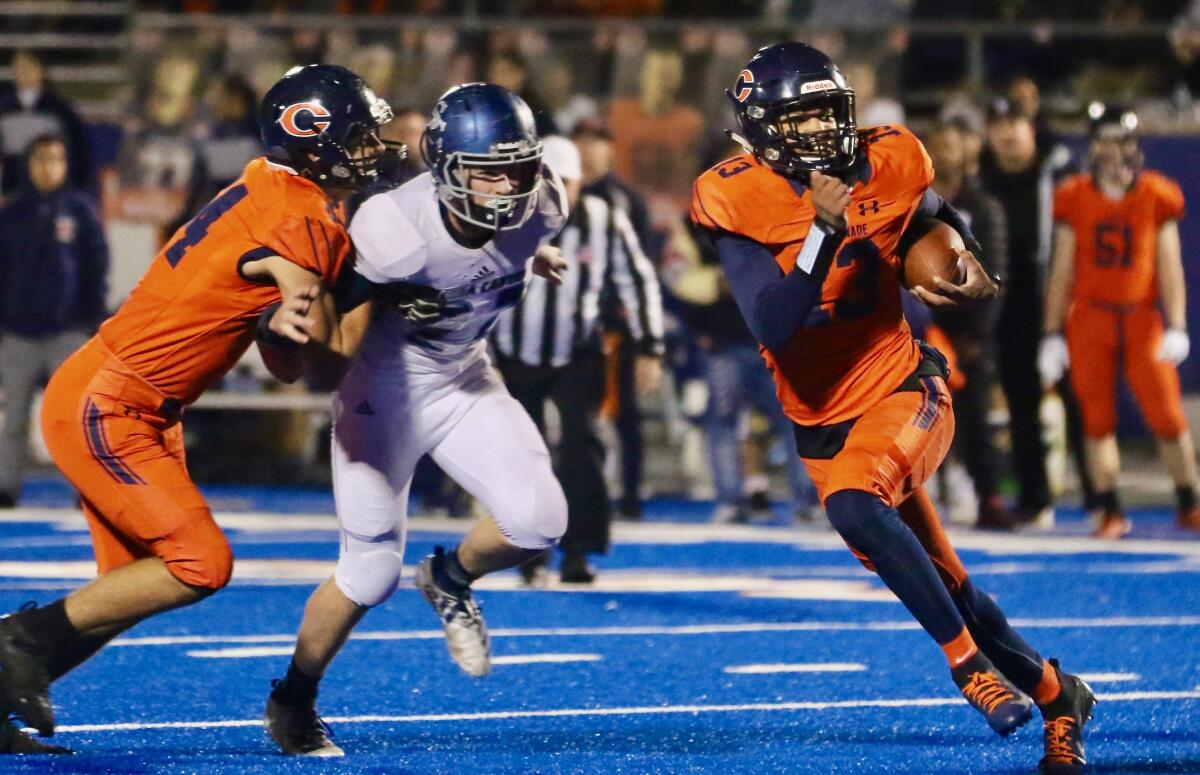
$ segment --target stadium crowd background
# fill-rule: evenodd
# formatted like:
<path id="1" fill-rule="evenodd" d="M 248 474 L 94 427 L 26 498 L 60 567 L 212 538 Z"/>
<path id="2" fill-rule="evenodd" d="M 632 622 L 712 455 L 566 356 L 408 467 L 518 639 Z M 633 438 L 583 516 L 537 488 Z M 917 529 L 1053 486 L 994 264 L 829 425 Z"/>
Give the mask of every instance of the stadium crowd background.
<path id="1" fill-rule="evenodd" d="M 805 40 L 839 61 L 857 94 L 859 127 L 902 121 L 922 133 L 949 119 L 986 155 L 988 108 L 998 96 L 1034 124 L 1040 154 L 1070 154 L 1062 170 L 1078 169 L 1085 149 L 1086 107 L 1095 99 L 1135 106 L 1141 117 L 1148 164 L 1179 180 L 1192 203 L 1200 197 L 1200 17 L 1200 3 L 1181 0 L 954 1 L 948 0 L 523 0 L 373 0 L 96 2 L 14 2 L 0 5 L 0 82 L 11 94 L 0 105 L 4 193 L 18 190 L 29 124 L 20 125 L 22 80 L 46 76 L 47 89 L 63 98 L 49 110 L 67 142 L 72 184 L 93 196 L 105 222 L 111 253 L 107 305 L 114 310 L 167 236 L 259 153 L 254 111 L 263 90 L 292 65 L 324 61 L 352 67 L 395 107 L 398 129 L 419 137 L 421 117 L 449 85 L 483 78 L 520 92 L 558 134 L 611 143 L 611 170 L 646 201 L 640 237 L 659 270 L 670 314 L 667 382 L 659 393 L 637 397 L 647 410 L 646 493 L 712 495 L 703 449 L 705 333 L 695 331 L 695 308 L 716 301 L 703 289 L 712 277 L 685 226 L 691 183 L 701 170 L 732 152 L 723 130 L 734 125 L 724 92 L 756 47 L 784 39 Z M 250 362 L 227 378 L 211 406 L 236 410 L 189 412 L 189 461 L 198 481 L 238 480 L 319 484 L 328 479 L 322 402 L 275 384 Z M 1189 218 L 1181 226 L 1187 277 L 1200 281 L 1200 230 Z M 1144 433 L 1132 402 L 1124 400 L 1121 437 L 1134 448 Z M 781 445 L 764 440 L 758 472 L 781 469 Z M 1180 366 L 1185 392 L 1200 389 L 1200 357 Z M 584 183 L 607 172 L 602 151 L 584 156 Z M 1003 449 L 1005 408 L 998 388 L 991 418 Z M 972 522 L 976 507 L 968 495 L 957 516 Z M 1199 304 L 1192 293 L 1189 321 L 1196 336 Z M 960 470 L 945 496 L 969 486 Z M 746 415 L 752 440 L 766 423 Z M 1062 435 L 1050 410 L 1047 436 Z M 614 494 L 625 491 L 613 465 Z"/>

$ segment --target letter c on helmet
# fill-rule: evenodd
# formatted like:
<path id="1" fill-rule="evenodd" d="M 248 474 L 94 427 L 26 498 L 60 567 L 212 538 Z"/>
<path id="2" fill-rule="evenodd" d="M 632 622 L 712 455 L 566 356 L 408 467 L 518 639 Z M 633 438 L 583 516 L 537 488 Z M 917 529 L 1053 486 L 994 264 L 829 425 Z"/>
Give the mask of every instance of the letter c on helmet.
<path id="1" fill-rule="evenodd" d="M 314 136 L 328 127 L 331 121 L 319 119 L 332 117 L 330 112 L 319 103 L 311 102 L 291 104 L 283 110 L 278 120 L 281 127 L 289 134 L 296 137 L 307 137 Z M 301 127 L 301 121 L 309 126 Z M 307 119 L 301 118 L 308 113 Z"/>
<path id="2" fill-rule="evenodd" d="M 754 82 L 754 77 L 752 72 L 747 69 L 743 69 L 740 74 L 735 85 L 734 98 L 739 102 L 743 102 L 750 96 Z"/>

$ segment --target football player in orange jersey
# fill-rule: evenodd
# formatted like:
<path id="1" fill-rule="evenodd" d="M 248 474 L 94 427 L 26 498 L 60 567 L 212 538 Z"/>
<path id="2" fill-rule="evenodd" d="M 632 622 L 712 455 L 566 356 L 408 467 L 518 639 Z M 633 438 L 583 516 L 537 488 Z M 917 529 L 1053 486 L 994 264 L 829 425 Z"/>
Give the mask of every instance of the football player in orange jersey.
<path id="1" fill-rule="evenodd" d="M 1116 382 L 1118 367 L 1122 367 L 1176 487 L 1179 526 L 1200 531 L 1200 509 L 1197 505 L 1195 451 L 1182 406 L 1177 365 L 1187 357 L 1190 345 L 1186 325 L 1186 303 L 1178 221 L 1183 217 L 1184 199 L 1178 184 L 1159 173 L 1141 168 L 1142 158 L 1136 134 L 1138 117 L 1132 111 L 1096 103 L 1090 107 L 1091 172 L 1070 177 L 1057 188 L 1054 201 L 1055 243 L 1038 364 L 1045 384 L 1054 384 L 1069 364 L 1084 423 L 1086 456 L 1103 512 L 1095 536 L 1112 539 L 1123 537 L 1131 527 L 1120 506 L 1116 491 L 1120 458 L 1116 437 Z"/>
<path id="2" fill-rule="evenodd" d="M 1043 772 L 1078 772 L 1084 764 L 1083 727 L 1095 700 L 1087 684 L 1046 661 L 1009 625 L 1001 609 L 972 582 L 947 539 L 923 484 L 942 461 L 954 430 L 944 360 L 936 350 L 914 340 L 901 313 L 899 274 L 907 227 L 915 217 L 934 216 L 952 225 L 975 253 L 980 249 L 964 220 L 930 188 L 934 170 L 921 144 L 907 129 L 896 125 L 857 130 L 853 94 L 837 67 L 822 53 L 800 42 L 763 47 L 743 69 L 730 93 L 746 152 L 714 166 L 695 182 L 691 216 L 713 239 L 729 284 L 776 382 L 778 396 L 794 426 L 798 447 L 833 525 L 864 564 L 876 572 L 943 649 L 956 685 L 996 732 L 1004 736 L 1029 720 L 1035 702 L 1045 718 Z M 995 296 L 999 280 L 988 276 L 970 250 L 960 253 L 968 271 L 961 286 L 939 281 L 937 294 L 919 288 L 914 293 L 930 306 L 952 306 Z"/>
<path id="3" fill-rule="evenodd" d="M 297 378 L 303 370 L 336 367 L 357 345 L 366 326 L 366 304 L 340 318 L 329 293 L 350 250 L 349 234 L 334 212 L 337 203 L 358 189 L 386 189 L 400 153 L 385 149 L 376 131 L 391 118 L 390 108 L 353 73 L 341 67 L 314 65 L 293 69 L 266 94 L 260 113 L 260 128 L 268 153 L 248 164 L 241 178 L 223 191 L 171 238 L 121 308 L 56 372 L 45 393 L 41 424 L 52 458 L 79 492 L 92 536 L 99 577 L 47 606 L 28 608 L 0 620 L 0 705 L 47 736 L 55 729 L 48 685 L 92 655 L 114 636 L 153 614 L 198 602 L 227 584 L 233 568 L 230 547 L 185 467 L 181 411 L 232 366 L 259 334 L 269 366 L 281 377 Z"/>

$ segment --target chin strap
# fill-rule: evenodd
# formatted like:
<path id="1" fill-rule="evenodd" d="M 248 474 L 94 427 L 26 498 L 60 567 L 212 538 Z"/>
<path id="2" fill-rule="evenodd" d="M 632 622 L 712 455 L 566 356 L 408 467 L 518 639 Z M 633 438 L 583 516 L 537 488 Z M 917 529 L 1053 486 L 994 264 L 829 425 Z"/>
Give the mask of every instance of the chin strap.
<path id="1" fill-rule="evenodd" d="M 755 154 L 755 150 L 748 140 L 741 135 L 731 130 L 726 130 L 725 133 L 727 137 L 739 145 L 746 153 Z"/>

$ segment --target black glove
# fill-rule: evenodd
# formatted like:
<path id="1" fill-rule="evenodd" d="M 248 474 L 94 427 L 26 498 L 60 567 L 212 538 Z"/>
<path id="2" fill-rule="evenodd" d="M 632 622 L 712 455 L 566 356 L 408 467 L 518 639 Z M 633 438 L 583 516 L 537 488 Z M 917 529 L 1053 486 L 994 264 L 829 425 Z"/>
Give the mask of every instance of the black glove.
<path id="1" fill-rule="evenodd" d="M 448 306 L 444 294 L 439 290 L 428 286 L 400 281 L 377 286 L 376 298 L 383 304 L 400 310 L 407 320 L 415 324 L 428 324 L 437 322 L 446 316 Z"/>

